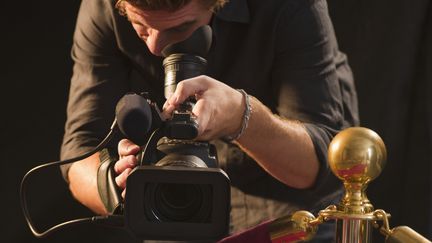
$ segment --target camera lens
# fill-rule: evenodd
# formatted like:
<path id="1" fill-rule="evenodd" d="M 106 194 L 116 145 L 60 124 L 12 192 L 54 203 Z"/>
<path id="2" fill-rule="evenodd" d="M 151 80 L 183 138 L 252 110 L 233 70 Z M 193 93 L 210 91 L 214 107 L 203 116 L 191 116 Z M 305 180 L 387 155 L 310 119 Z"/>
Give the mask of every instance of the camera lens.
<path id="1" fill-rule="evenodd" d="M 159 212 L 164 216 L 174 221 L 184 221 L 194 216 L 199 210 L 202 204 L 203 198 L 203 194 L 200 189 L 198 185 L 174 184 L 160 184 L 156 190 L 155 200 L 159 202 L 156 206 Z"/>
<path id="2" fill-rule="evenodd" d="M 146 211 L 151 213 L 152 217 L 156 220 L 166 222 L 209 222 L 211 216 L 212 200 L 212 191 L 210 185 L 185 184 L 169 183 L 164 183 L 154 184 L 152 183 L 146 191 L 146 197 L 150 203 L 144 206 L 148 207 Z"/>

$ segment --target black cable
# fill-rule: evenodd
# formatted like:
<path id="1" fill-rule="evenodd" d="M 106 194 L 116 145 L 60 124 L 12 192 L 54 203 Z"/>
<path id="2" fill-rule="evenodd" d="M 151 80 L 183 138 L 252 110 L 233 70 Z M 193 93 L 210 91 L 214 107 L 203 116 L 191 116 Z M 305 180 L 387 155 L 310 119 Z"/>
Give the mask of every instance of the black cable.
<path id="1" fill-rule="evenodd" d="M 154 151 L 156 144 L 157 146 L 157 142 L 163 135 L 163 129 L 161 129 L 157 128 L 157 129 L 153 131 L 148 140 L 141 154 L 141 158 L 139 159 L 139 163 L 142 167 L 142 165 L 147 165 L 151 164 L 151 160 L 150 156 L 152 156 L 147 153 L 150 149 L 150 151 Z"/>
<path id="2" fill-rule="evenodd" d="M 39 232 L 34 225 L 30 217 L 30 214 L 28 210 L 26 196 L 26 191 L 27 179 L 30 175 L 39 170 L 54 166 L 58 166 L 71 163 L 82 160 L 94 154 L 104 148 L 108 143 L 117 130 L 116 127 L 116 118 L 111 127 L 109 132 L 105 138 L 92 150 L 88 152 L 83 155 L 70 159 L 65 160 L 46 163 L 35 167 L 28 171 L 24 176 L 21 182 L 20 189 L 20 199 L 21 205 L 25 219 L 31 231 L 36 237 L 41 238 L 46 236 L 64 227 L 69 226 L 87 223 L 97 223 L 104 224 L 115 227 L 118 226 L 122 226 L 123 216 L 114 215 L 104 216 L 97 216 L 72 220 L 56 225 L 43 232 Z"/>

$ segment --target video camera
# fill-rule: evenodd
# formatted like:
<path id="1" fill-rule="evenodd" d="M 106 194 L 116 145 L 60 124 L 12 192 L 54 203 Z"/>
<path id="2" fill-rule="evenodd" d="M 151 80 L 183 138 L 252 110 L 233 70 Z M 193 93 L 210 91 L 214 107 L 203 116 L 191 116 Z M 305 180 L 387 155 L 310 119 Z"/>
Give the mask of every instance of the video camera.
<path id="1" fill-rule="evenodd" d="M 227 234 L 229 222 L 230 198 L 230 188 L 228 176 L 218 166 L 217 156 L 215 147 L 211 143 L 192 140 L 198 135 L 198 126 L 192 113 L 194 102 L 193 98 L 188 100 L 175 110 L 171 119 L 163 121 L 156 105 L 144 95 L 128 94 L 120 100 L 116 109 L 116 114 L 118 125 L 123 134 L 136 144 L 146 144 L 139 157 L 140 165 L 132 171 L 127 180 L 127 187 L 124 210 L 126 227 L 136 236 L 143 239 L 172 240 L 186 240 L 217 239 Z M 197 76 L 204 72 L 206 65 L 206 60 L 202 57 L 209 51 L 211 40 L 211 30 L 209 26 L 203 26 L 196 31 L 186 40 L 169 46 L 163 49 L 165 74 L 165 95 L 167 99 L 175 90 L 176 85 L 179 81 Z"/>
<path id="2" fill-rule="evenodd" d="M 208 142 L 194 140 L 198 134 L 198 125 L 192 112 L 195 100 L 190 98 L 174 111 L 171 119 L 162 119 L 159 107 L 145 94 L 128 93 L 118 103 L 116 109 L 116 119 L 109 134 L 93 151 L 79 157 L 69 160 L 49 163 L 33 169 L 24 176 L 21 187 L 21 200 L 24 214 L 31 231 L 38 237 L 42 237 L 53 231 L 68 225 L 85 222 L 90 222 L 113 226 L 123 226 L 138 238 L 148 240 L 216 240 L 228 235 L 230 204 L 230 183 L 227 174 L 218 167 L 216 148 Z M 100 150 L 101 164 L 98 171 L 98 190 L 104 204 L 110 215 L 70 221 L 53 227 L 40 234 L 34 227 L 30 219 L 25 197 L 25 183 L 27 176 L 37 169 L 49 166 L 71 163 L 87 157 Z M 162 52 L 165 58 L 163 63 L 165 71 L 165 95 L 167 99 L 175 90 L 177 83 L 182 80 L 200 75 L 204 72 L 207 63 L 204 58 L 211 46 L 212 32 L 209 26 L 203 26 L 196 30 L 187 40 L 167 46 Z M 137 156 L 139 164 L 129 175 L 126 184 L 127 189 L 124 203 L 116 185 L 113 167 L 117 160 L 104 148 L 117 128 L 131 141 L 141 146 L 141 151 Z"/>

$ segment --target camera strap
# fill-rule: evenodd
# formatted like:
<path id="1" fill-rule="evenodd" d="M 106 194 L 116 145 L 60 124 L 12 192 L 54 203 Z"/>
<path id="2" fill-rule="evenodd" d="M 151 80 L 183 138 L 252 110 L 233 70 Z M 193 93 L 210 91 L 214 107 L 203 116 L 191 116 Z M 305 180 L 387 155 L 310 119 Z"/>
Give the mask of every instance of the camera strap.
<path id="1" fill-rule="evenodd" d="M 117 160 L 117 157 L 115 153 L 107 148 L 101 150 L 99 155 L 101 163 L 98 169 L 97 178 L 97 185 L 100 198 L 109 214 L 123 214 L 123 202 L 120 190 L 115 182 L 115 178 L 114 165 Z"/>

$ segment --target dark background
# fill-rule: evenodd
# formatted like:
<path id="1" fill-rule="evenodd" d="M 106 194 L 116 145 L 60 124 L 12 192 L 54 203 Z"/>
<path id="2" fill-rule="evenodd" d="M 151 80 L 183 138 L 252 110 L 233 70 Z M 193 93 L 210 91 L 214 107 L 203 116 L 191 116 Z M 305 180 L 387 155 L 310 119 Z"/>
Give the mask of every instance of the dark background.
<path id="1" fill-rule="evenodd" d="M 388 150 L 388 163 L 382 175 L 369 186 L 368 195 L 375 208 L 382 208 L 391 213 L 390 226 L 408 225 L 432 240 L 431 179 L 432 95 L 432 0 L 329 0 L 329 7 L 341 48 L 348 56 L 355 75 L 359 98 L 359 107 L 363 126 L 373 129 L 383 138 Z M 58 159 L 65 118 L 65 110 L 72 62 L 69 55 L 75 19 L 79 5 L 79 0 L 56 1 L 47 0 L 43 1 L 6 1 L 1 5 L 0 26 L 1 33 L 0 42 L 1 122 L 0 126 L 1 170 L 1 193 L 0 206 L 2 218 L 0 242 L 118 242 L 135 241 L 125 232 L 88 225 L 61 231 L 45 239 L 37 239 L 31 235 L 22 215 L 19 202 L 19 183 L 25 172 L 36 165 Z M 90 212 L 73 200 L 57 169 L 52 169 L 40 173 L 31 178 L 28 200 L 33 217 L 40 229 L 74 218 L 92 216 Z"/>

